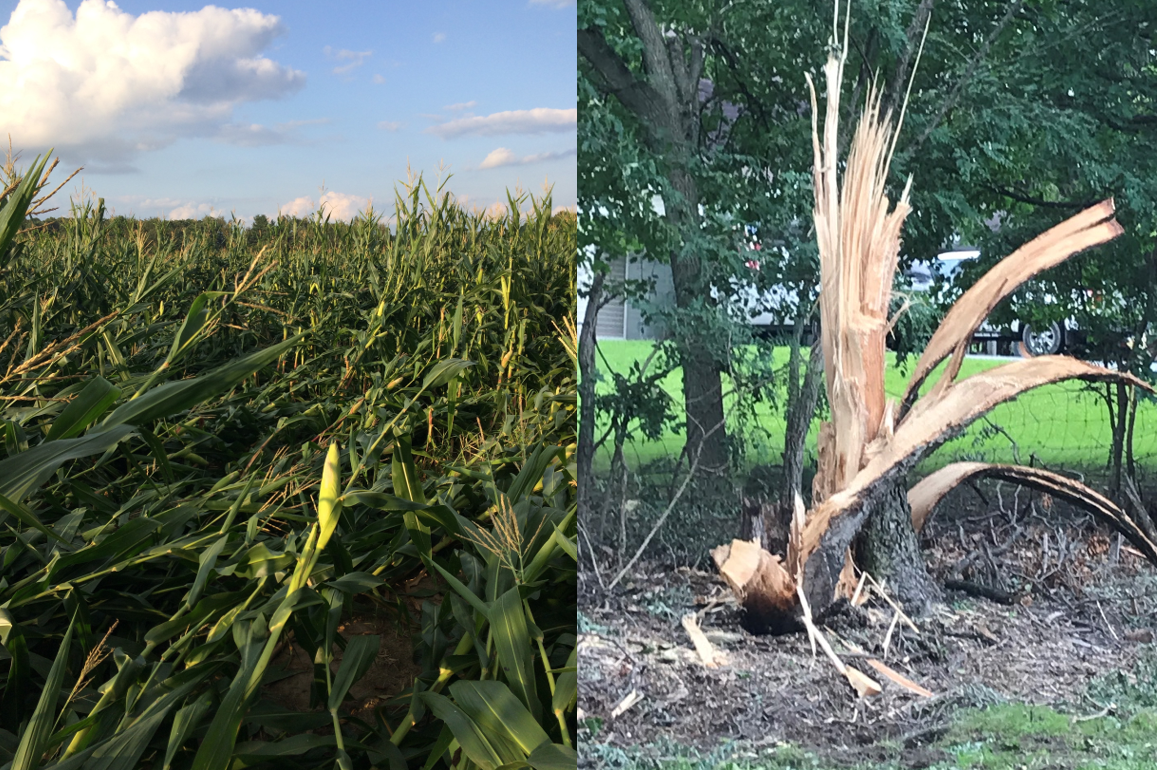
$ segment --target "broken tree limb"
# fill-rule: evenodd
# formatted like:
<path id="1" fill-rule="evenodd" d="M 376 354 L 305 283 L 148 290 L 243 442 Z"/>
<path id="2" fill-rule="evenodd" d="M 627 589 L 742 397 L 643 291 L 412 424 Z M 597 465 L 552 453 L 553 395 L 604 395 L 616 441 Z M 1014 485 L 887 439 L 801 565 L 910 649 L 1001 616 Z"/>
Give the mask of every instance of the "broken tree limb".
<path id="1" fill-rule="evenodd" d="M 943 319 L 917 363 L 901 403 L 901 417 L 915 401 L 920 387 L 935 367 L 948 356 L 955 353 L 953 365 L 942 376 L 942 381 L 952 382 L 958 372 L 963 352 L 961 345 L 966 346 L 975 332 L 999 302 L 1032 277 L 1062 262 L 1074 254 L 1113 239 L 1122 233 L 1123 229 L 1113 217 L 1115 209 L 1113 199 L 1107 199 L 1062 222 L 1016 250 L 981 277 L 952 307 Z"/>
<path id="2" fill-rule="evenodd" d="M 912 512 L 913 525 L 919 530 L 923 527 L 935 506 L 948 492 L 960 483 L 970 478 L 985 477 L 1007 481 L 1034 489 L 1064 500 L 1089 512 L 1100 521 L 1121 533 L 1152 563 L 1157 565 L 1157 546 L 1137 524 L 1113 501 L 1078 481 L 1050 471 L 1022 466 L 971 462 L 951 464 L 927 476 L 911 489 L 908 494 Z"/>
<path id="3" fill-rule="evenodd" d="M 744 611 L 744 625 L 754 634 L 781 634 L 801 630 L 803 626 L 797 615 L 798 606 L 795 599 L 795 581 L 785 568 L 779 556 L 770 553 L 751 541 L 735 540 L 728 546 L 720 546 L 711 552 L 716 565 Z"/>
<path id="4" fill-rule="evenodd" d="M 804 565 L 803 580 L 814 612 L 821 613 L 836 597 L 836 590 L 844 563 L 844 553 L 875 508 L 887 505 L 890 486 L 898 482 L 926 454 L 962 431 L 973 421 L 1000 403 L 1010 400 L 1035 387 L 1065 379 L 1120 380 L 1151 390 L 1149 386 L 1134 376 L 1063 356 L 1045 356 L 1008 364 L 976 374 L 955 384 L 945 392 L 922 399 L 897 427 L 891 439 L 882 443 L 871 459 L 846 488 L 834 494 L 808 514 L 800 545 Z"/>

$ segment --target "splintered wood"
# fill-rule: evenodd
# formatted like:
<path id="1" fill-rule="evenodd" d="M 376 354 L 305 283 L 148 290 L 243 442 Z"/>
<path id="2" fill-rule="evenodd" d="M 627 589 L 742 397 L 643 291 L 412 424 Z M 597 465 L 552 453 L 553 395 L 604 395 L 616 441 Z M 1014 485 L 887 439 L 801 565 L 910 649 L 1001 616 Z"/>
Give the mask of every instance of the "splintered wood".
<path id="1" fill-rule="evenodd" d="M 632 689 L 620 701 L 611 712 L 611 718 L 617 718 L 642 700 L 643 696 L 638 690 Z"/>
<path id="2" fill-rule="evenodd" d="M 933 697 L 933 693 L 925 688 L 919 685 L 878 660 L 874 659 L 868 659 L 867 663 L 886 678 L 901 687 L 915 694 L 925 697 Z"/>
<path id="3" fill-rule="evenodd" d="M 839 158 L 842 79 L 848 50 L 849 14 L 823 69 L 826 89 L 823 115 L 815 86 L 808 75 L 812 122 L 814 204 L 813 216 L 820 261 L 820 317 L 826 391 L 831 417 L 820 425 L 812 508 L 795 512 L 784 557 L 765 551 L 759 543 L 737 540 L 712 552 L 721 573 L 745 611 L 745 626 L 756 633 L 787 633 L 805 626 L 814 645 L 819 644 L 861 695 L 880 689 L 871 679 L 840 662 L 814 624 L 837 599 L 863 595 L 849 550 L 870 516 L 897 512 L 893 500 L 896 485 L 931 451 L 995 407 L 1037 387 L 1070 378 L 1113 381 L 1154 392 L 1150 386 L 1134 376 L 1063 356 L 1045 356 L 1013 362 L 957 380 L 972 335 L 995 306 L 1028 280 L 1081 251 L 1106 242 L 1122 233 L 1111 199 L 1091 206 L 1014 251 L 965 292 L 943 319 L 917 363 L 900 404 L 888 401 L 884 386 L 886 336 L 895 318 L 889 318 L 903 222 L 909 213 L 910 176 L 894 204 L 888 199 L 889 170 L 904 112 L 894 124 L 893 115 L 882 108 L 880 90 L 870 86 L 845 159 Z M 1057 496 L 1079 500 L 1122 532 L 1156 565 L 1157 548 L 1113 503 L 1070 481 L 1011 466 L 975 468 L 949 467 L 910 494 L 916 528 L 946 491 L 962 479 L 983 472 L 1038 486 Z M 931 392 L 921 396 L 921 386 L 939 363 L 951 358 Z M 917 625 L 876 585 L 876 593 L 893 605 L 899 619 L 914 630 Z M 878 670 L 908 690 L 919 686 Z"/>
<path id="4" fill-rule="evenodd" d="M 718 654 L 699 626 L 696 615 L 692 613 L 685 615 L 682 619 L 682 624 L 692 641 L 701 662 L 708 668 L 716 668 L 720 663 Z"/>

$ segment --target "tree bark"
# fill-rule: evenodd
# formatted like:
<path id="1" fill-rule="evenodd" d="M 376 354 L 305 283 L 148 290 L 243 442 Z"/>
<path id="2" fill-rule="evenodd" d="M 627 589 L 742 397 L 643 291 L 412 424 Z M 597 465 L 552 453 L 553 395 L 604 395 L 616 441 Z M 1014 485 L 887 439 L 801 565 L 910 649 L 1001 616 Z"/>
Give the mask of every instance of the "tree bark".
<path id="1" fill-rule="evenodd" d="M 941 599 L 940 589 L 929 576 L 920 549 L 917 534 L 913 526 L 906 489 L 901 476 L 900 480 L 890 481 L 890 488 L 882 495 L 866 520 L 860 543 L 860 564 L 879 581 L 886 581 L 886 592 L 904 607 L 907 614 L 915 616 L 925 614 L 933 603 Z"/>
<path id="2" fill-rule="evenodd" d="M 683 391 L 687 424 L 686 428 L 687 458 L 699 457 L 698 471 L 709 476 L 724 476 L 728 467 L 728 456 L 720 372 L 712 349 L 719 346 L 719 340 L 707 338 L 696 332 L 682 333 L 678 345 L 683 372 Z M 702 275 L 702 265 L 698 256 L 678 249 L 671 252 L 670 259 L 677 307 L 684 310 L 710 294 Z M 697 187 L 690 175 L 680 170 L 672 173 L 672 180 L 682 200 L 665 200 L 665 209 L 682 232 L 699 226 Z"/>
<path id="3" fill-rule="evenodd" d="M 595 451 L 596 391 L 596 370 L 597 320 L 604 291 L 605 273 L 595 272 L 589 292 L 578 349 L 580 376 L 579 390 L 580 406 L 578 444 L 576 451 L 579 483 L 577 500 L 579 515 L 590 522 L 594 512 L 592 506 L 593 494 L 593 459 Z"/>
<path id="4" fill-rule="evenodd" d="M 1125 437 L 1128 419 L 1128 409 L 1129 395 L 1128 386 L 1122 382 L 1107 384 L 1108 394 L 1111 401 L 1115 390 L 1116 408 L 1111 413 L 1112 441 L 1111 445 L 1110 462 L 1111 475 L 1110 486 L 1113 495 L 1118 498 L 1122 488 L 1122 471 Z"/>
<path id="5" fill-rule="evenodd" d="M 796 494 L 803 496 L 804 487 L 803 483 L 804 457 L 807 434 L 818 404 L 820 386 L 824 369 L 824 361 L 821 343 L 818 335 L 813 339 L 801 385 L 799 376 L 802 363 L 799 348 L 801 340 L 803 319 L 797 319 L 797 333 L 789 366 L 789 387 L 783 461 L 785 483 L 781 503 L 789 512 L 793 507 Z"/>

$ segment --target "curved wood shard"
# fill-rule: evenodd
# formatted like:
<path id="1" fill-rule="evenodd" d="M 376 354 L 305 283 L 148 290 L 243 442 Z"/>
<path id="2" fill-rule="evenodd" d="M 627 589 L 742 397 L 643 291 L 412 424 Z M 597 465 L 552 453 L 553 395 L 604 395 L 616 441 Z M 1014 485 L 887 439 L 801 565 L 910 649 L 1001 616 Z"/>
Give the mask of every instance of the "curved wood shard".
<path id="1" fill-rule="evenodd" d="M 1097 519 L 1119 531 L 1152 563 L 1157 564 L 1157 546 L 1124 511 L 1111 500 L 1076 480 L 1047 470 L 1022 466 L 973 462 L 963 462 L 948 465 L 924 478 L 907 493 L 914 525 L 918 531 L 923 527 L 932 511 L 942 498 L 960 483 L 970 478 L 983 477 L 1005 480 L 1044 492 L 1083 508 L 1093 514 Z"/>
<path id="2" fill-rule="evenodd" d="M 1106 380 L 1121 381 L 1152 391 L 1151 386 L 1132 375 L 1097 366 L 1065 356 L 1043 356 L 1014 362 L 972 375 L 943 392 L 923 397 L 896 428 L 893 437 L 868 451 L 872 458 L 844 489 L 828 498 L 809 513 L 800 546 L 805 565 L 803 581 L 817 614 L 831 602 L 843 563 L 843 551 L 850 545 L 874 505 L 882 501 L 874 499 L 887 488 L 886 480 L 898 478 L 909 471 L 927 453 L 961 432 L 976 419 L 996 406 L 1036 387 L 1066 379 Z"/>
<path id="3" fill-rule="evenodd" d="M 961 296 L 945 316 L 918 361 L 902 400 L 901 414 L 914 402 L 920 386 L 936 366 L 955 351 L 959 353 L 942 377 L 952 380 L 958 372 L 963 353 L 976 330 L 996 305 L 1028 280 L 1079 252 L 1117 237 L 1124 231 L 1113 217 L 1115 208 L 1112 199 L 1107 199 L 1081 212 L 1047 231 L 1015 251 L 992 268 Z"/>

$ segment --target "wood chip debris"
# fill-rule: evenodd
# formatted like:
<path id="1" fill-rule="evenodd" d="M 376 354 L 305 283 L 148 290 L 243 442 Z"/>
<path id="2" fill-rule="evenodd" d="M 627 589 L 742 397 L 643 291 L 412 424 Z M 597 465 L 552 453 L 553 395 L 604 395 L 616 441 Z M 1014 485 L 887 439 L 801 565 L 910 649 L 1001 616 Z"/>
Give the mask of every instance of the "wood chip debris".
<path id="1" fill-rule="evenodd" d="M 617 718 L 642 700 L 644 696 L 637 689 L 632 689 L 616 706 L 611 713 L 611 718 Z"/>
<path id="2" fill-rule="evenodd" d="M 690 637 L 700 660 L 706 668 L 716 668 L 720 662 L 718 654 L 699 626 L 696 615 L 693 613 L 685 615 L 682 619 L 682 625 Z"/>
<path id="3" fill-rule="evenodd" d="M 877 659 L 868 659 L 867 663 L 882 675 L 894 683 L 911 692 L 924 697 L 934 697 L 933 693 L 925 688 L 904 676 Z"/>

